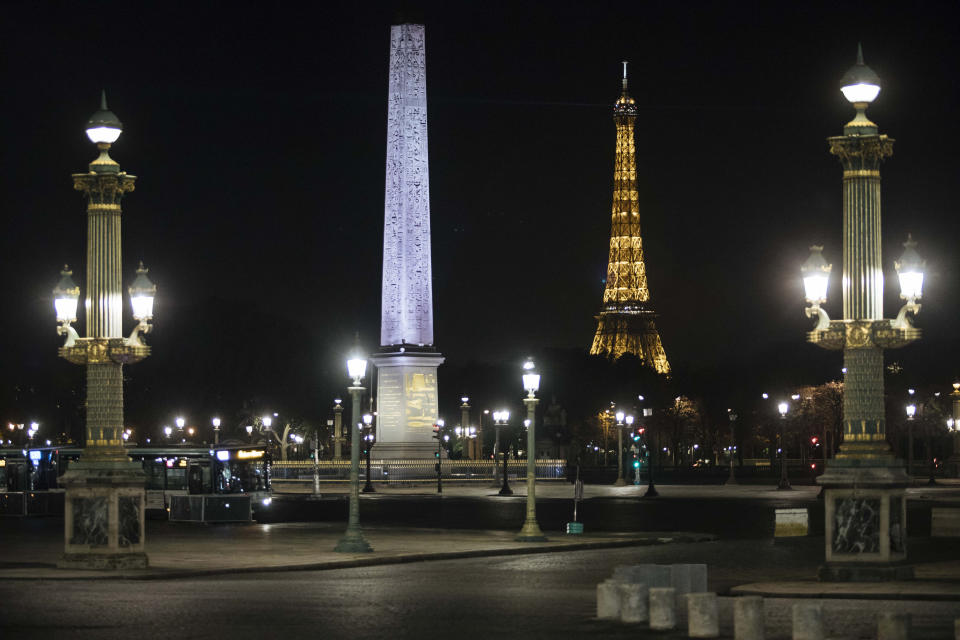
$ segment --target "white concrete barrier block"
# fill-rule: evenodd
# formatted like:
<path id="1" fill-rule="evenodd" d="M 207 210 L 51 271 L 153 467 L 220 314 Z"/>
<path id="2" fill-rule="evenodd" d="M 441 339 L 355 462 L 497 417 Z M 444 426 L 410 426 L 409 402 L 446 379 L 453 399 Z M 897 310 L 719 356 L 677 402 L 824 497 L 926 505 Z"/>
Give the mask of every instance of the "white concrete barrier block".
<path id="1" fill-rule="evenodd" d="M 764 602 L 762 596 L 737 597 L 734 601 L 734 640 L 764 640 L 765 628 L 765 619 Z"/>
<path id="2" fill-rule="evenodd" d="M 607 580 L 597 585 L 597 618 L 602 619 L 620 619 L 620 591 L 619 587 L 621 583 L 613 580 Z"/>
<path id="3" fill-rule="evenodd" d="M 620 620 L 625 623 L 634 623 L 647 622 L 649 618 L 648 604 L 649 592 L 647 585 L 634 583 L 622 583 L 619 585 L 620 591 Z"/>
<path id="4" fill-rule="evenodd" d="M 808 518 L 808 512 L 806 508 L 792 508 L 788 509 L 775 509 L 775 527 L 774 538 L 789 537 L 807 536 L 809 527 Z"/>
<path id="5" fill-rule="evenodd" d="M 717 593 L 709 592 L 704 593 L 691 593 L 686 595 L 688 616 L 688 637 L 693 638 L 717 638 L 719 633 Z"/>
<path id="6" fill-rule="evenodd" d="M 877 626 L 877 640 L 910 640 L 911 634 L 912 619 L 910 613 L 897 613 L 886 611 L 878 613 Z"/>
<path id="7" fill-rule="evenodd" d="M 653 630 L 673 630 L 676 626 L 676 591 L 671 587 L 649 588 L 649 608 L 650 628 Z"/>
<path id="8" fill-rule="evenodd" d="M 822 611 L 822 604 L 819 602 L 793 604 L 792 613 L 792 636 L 793 640 L 824 640 L 824 629 Z"/>

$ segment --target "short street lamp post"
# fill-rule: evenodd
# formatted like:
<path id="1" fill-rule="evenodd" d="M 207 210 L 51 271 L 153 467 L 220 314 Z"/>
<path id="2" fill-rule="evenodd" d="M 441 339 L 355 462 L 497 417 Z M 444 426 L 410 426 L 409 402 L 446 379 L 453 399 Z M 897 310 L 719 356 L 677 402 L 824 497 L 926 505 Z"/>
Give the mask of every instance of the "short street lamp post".
<path id="1" fill-rule="evenodd" d="M 450 436 L 446 429 L 444 420 L 439 418 L 434 427 L 434 437 L 437 441 L 437 450 L 435 456 L 435 470 L 437 477 L 437 493 L 442 495 L 442 445 L 449 441 Z"/>
<path id="2" fill-rule="evenodd" d="M 779 433 L 780 455 L 780 477 L 777 488 L 779 490 L 793 490 L 788 478 L 787 460 L 784 428 L 789 407 L 788 403 L 782 401 L 778 406 L 778 410 L 781 416 Z"/>
<path id="3" fill-rule="evenodd" d="M 141 465 L 127 457 L 122 436 L 124 429 L 123 366 L 140 362 L 151 354 L 140 335 L 149 331 L 156 288 L 141 265 L 129 290 L 136 326 L 128 338 L 122 334 L 121 252 L 121 199 L 134 189 L 135 176 L 123 172 L 108 151 L 121 134 L 122 124 L 108 108 L 103 94 L 101 107 L 89 120 L 85 132 L 101 153 L 89 166 L 89 171 L 73 175 L 74 188 L 84 193 L 87 199 L 86 308 L 85 337 L 81 338 L 71 325 L 76 319 L 79 290 L 66 267 L 53 293 L 60 335 L 67 335 L 59 356 L 86 369 L 86 438 L 81 460 L 72 464 L 61 480 L 66 488 L 65 509 L 65 551 L 57 566 L 73 569 L 125 569 L 146 567 L 144 516 L 145 506 L 145 476 Z"/>
<path id="4" fill-rule="evenodd" d="M 867 580 L 912 578 L 912 569 L 901 564 L 906 558 L 906 509 L 905 488 L 911 480 L 886 443 L 883 349 L 902 347 L 919 339 L 922 333 L 913 326 L 911 317 L 920 311 L 924 264 L 914 249 L 916 243 L 908 237 L 903 255 L 894 264 L 900 280 L 901 296 L 906 302 L 894 320 L 883 318 L 884 275 L 881 254 L 880 162 L 892 154 L 893 140 L 880 133 L 864 112 L 881 91 L 879 76 L 864 63 L 859 47 L 856 63 L 841 79 L 841 91 L 856 110 L 855 118 L 844 126 L 843 135 L 828 138 L 830 153 L 838 158 L 843 168 L 843 226 L 842 320 L 831 320 L 820 305 L 825 302 L 831 266 L 823 259 L 820 246 L 811 247 L 811 256 L 801 269 L 808 304 L 807 315 L 818 319 L 807 340 L 828 349 L 844 351 L 843 443 L 838 454 L 830 459 L 818 481 L 824 487 L 826 564 L 819 569 L 821 580 Z"/>
<path id="5" fill-rule="evenodd" d="M 341 399 L 337 398 L 334 402 L 334 460 L 341 460 L 343 456 L 342 448 L 344 437 L 342 421 L 343 408 Z"/>
<path id="6" fill-rule="evenodd" d="M 737 484 L 734 473 L 735 438 L 734 424 L 737 418 L 737 414 L 732 409 L 728 409 L 728 415 L 730 426 L 730 437 L 729 460 L 729 476 L 726 484 Z"/>
<path id="7" fill-rule="evenodd" d="M 617 466 L 618 474 L 614 486 L 625 486 L 626 482 L 624 478 L 623 469 L 623 431 L 625 415 L 621 410 L 615 413 L 616 421 L 618 439 L 617 440 L 618 444 L 617 451 Z"/>
<path id="8" fill-rule="evenodd" d="M 368 413 L 363 415 L 363 421 L 364 427 L 363 432 L 366 454 L 366 480 L 365 485 L 362 490 L 363 493 L 373 493 L 375 490 L 371 482 L 371 457 L 372 447 L 375 442 L 375 434 L 372 425 L 373 416 Z"/>
<path id="9" fill-rule="evenodd" d="M 502 446 L 503 467 L 502 472 L 502 485 L 498 493 L 500 496 L 509 496 L 514 494 L 508 485 L 507 460 L 509 445 Z M 509 411 L 505 410 L 495 411 L 493 415 L 494 419 L 497 436 L 497 443 L 501 442 L 500 434 L 501 428 L 506 427 L 509 419 Z"/>
<path id="10" fill-rule="evenodd" d="M 908 476 L 912 473 L 914 454 L 913 425 L 916 412 L 916 405 L 911 403 L 905 407 L 906 414 L 907 418 L 908 440 L 907 446 L 908 450 L 907 466 L 906 468 Z"/>
<path id="11" fill-rule="evenodd" d="M 365 389 L 361 384 L 366 372 L 367 362 L 358 352 L 347 361 L 348 372 L 353 384 L 348 389 L 351 395 L 352 402 L 351 411 L 352 416 L 350 430 L 351 452 L 349 514 L 348 526 L 344 536 L 335 547 L 335 552 L 355 553 L 372 552 L 372 548 L 363 536 L 359 519 L 359 448 L 361 417 L 360 417 L 362 394 Z"/>
<path id="12" fill-rule="evenodd" d="M 953 383 L 953 390 L 950 395 L 952 403 L 952 416 L 948 421 L 948 429 L 950 433 L 952 445 L 951 454 L 948 462 L 952 470 L 952 475 L 955 477 L 960 476 L 960 381 Z"/>
<path id="13" fill-rule="evenodd" d="M 521 530 L 515 540 L 522 542 L 542 542 L 547 540 L 540 529 L 536 517 L 536 477 L 536 447 L 535 430 L 536 408 L 539 401 L 535 395 L 539 388 L 540 380 L 540 374 L 535 371 L 535 365 L 531 358 L 523 366 L 524 372 L 522 377 L 524 389 L 528 392 L 523 401 L 527 410 L 527 418 L 524 422 L 527 426 L 527 479 L 526 518 Z"/>
<path id="14" fill-rule="evenodd" d="M 218 417 L 214 417 L 212 420 L 212 424 L 214 428 L 214 444 L 217 445 L 219 444 L 221 419 Z"/>

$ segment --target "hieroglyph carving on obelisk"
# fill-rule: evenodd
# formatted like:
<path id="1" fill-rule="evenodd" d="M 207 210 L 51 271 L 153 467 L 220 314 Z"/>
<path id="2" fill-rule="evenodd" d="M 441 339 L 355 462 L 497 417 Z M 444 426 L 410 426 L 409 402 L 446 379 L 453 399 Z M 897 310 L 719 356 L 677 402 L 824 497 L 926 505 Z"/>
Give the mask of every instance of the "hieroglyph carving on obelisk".
<path id="1" fill-rule="evenodd" d="M 427 115 L 424 25 L 403 24 L 392 26 L 389 79 L 383 267 L 382 290 L 381 345 L 433 345 L 433 324 Z"/>

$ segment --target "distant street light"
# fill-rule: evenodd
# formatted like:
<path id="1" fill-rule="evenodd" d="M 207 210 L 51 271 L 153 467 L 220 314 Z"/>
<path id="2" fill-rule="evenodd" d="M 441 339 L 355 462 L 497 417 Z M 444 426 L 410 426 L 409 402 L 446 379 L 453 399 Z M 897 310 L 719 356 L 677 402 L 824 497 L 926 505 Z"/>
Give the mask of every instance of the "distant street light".
<path id="1" fill-rule="evenodd" d="M 617 411 L 615 415 L 618 436 L 617 459 L 617 469 L 618 473 L 614 485 L 617 486 L 625 486 L 626 482 L 623 476 L 623 431 L 625 415 L 623 411 Z"/>
<path id="2" fill-rule="evenodd" d="M 220 429 L 221 421 L 219 417 L 213 417 L 212 422 L 214 429 L 214 444 L 217 445 L 219 444 L 220 433 Z"/>
<path id="3" fill-rule="evenodd" d="M 780 479 L 777 488 L 779 490 L 792 490 L 788 477 L 786 450 L 784 434 L 784 427 L 789 406 L 788 402 L 780 402 L 778 405 L 778 410 L 781 415 L 779 436 L 780 440 Z"/>
<path id="4" fill-rule="evenodd" d="M 350 489 L 349 517 L 348 526 L 344 536 L 335 547 L 335 551 L 348 553 L 369 552 L 373 550 L 362 534 L 359 518 L 359 444 L 360 434 L 359 429 L 361 422 L 360 414 L 363 390 L 362 381 L 366 373 L 367 361 L 360 353 L 358 346 L 353 355 L 347 362 L 348 375 L 352 380 L 352 384 L 348 389 L 352 398 L 350 435 L 351 445 Z"/>
<path id="5" fill-rule="evenodd" d="M 916 405 L 911 403 L 905 409 L 907 418 L 908 436 L 908 447 L 907 470 L 908 475 L 912 474 L 913 470 L 914 451 L 913 438 L 913 423 L 916 413 Z M 909 392 L 912 396 L 914 390 L 910 388 Z"/>
<path id="6" fill-rule="evenodd" d="M 535 395 L 539 388 L 541 375 L 536 372 L 534 363 L 531 358 L 524 363 L 522 379 L 527 395 L 523 400 L 527 410 L 527 418 L 525 422 L 527 429 L 527 482 L 526 517 L 523 526 L 515 540 L 523 542 L 542 542 L 547 540 L 539 527 L 536 516 L 536 501 L 535 497 L 536 489 L 535 479 L 536 469 L 536 440 L 535 436 L 536 420 L 536 407 L 539 401 Z"/>
<path id="7" fill-rule="evenodd" d="M 372 447 L 375 443 L 375 434 L 372 426 L 373 416 L 367 412 L 362 418 L 364 427 L 363 432 L 363 437 L 365 442 L 366 456 L 366 480 L 365 485 L 362 490 L 363 493 L 373 493 L 375 490 L 371 482 L 371 457 Z"/>
<path id="8" fill-rule="evenodd" d="M 503 447 L 502 455 L 503 457 L 502 486 L 498 495 L 505 496 L 514 495 L 508 484 L 507 460 L 509 445 Z M 501 442 L 500 433 L 501 428 L 506 427 L 509 419 L 509 411 L 505 410 L 493 412 L 493 417 L 495 425 L 497 443 Z"/>
<path id="9" fill-rule="evenodd" d="M 728 415 L 730 427 L 729 467 L 729 476 L 726 484 L 737 484 L 734 473 L 734 456 L 736 447 L 734 426 L 738 416 L 732 409 L 728 409 Z"/>

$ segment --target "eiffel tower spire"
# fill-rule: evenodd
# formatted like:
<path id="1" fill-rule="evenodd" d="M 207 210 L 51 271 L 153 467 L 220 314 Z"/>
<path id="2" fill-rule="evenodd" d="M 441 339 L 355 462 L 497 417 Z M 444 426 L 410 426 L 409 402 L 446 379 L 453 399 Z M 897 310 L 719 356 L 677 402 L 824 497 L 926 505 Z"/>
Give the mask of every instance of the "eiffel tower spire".
<path id="1" fill-rule="evenodd" d="M 616 127 L 616 147 L 611 231 L 608 268 L 602 308 L 597 318 L 598 324 L 590 351 L 591 355 L 603 355 L 613 359 L 628 353 L 633 354 L 658 373 L 669 376 L 670 368 L 655 323 L 656 315 L 652 308 L 644 263 L 639 215 L 634 128 L 637 112 L 636 103 L 627 91 L 627 67 L 624 61 L 621 94 L 614 106 L 614 120 Z"/>

